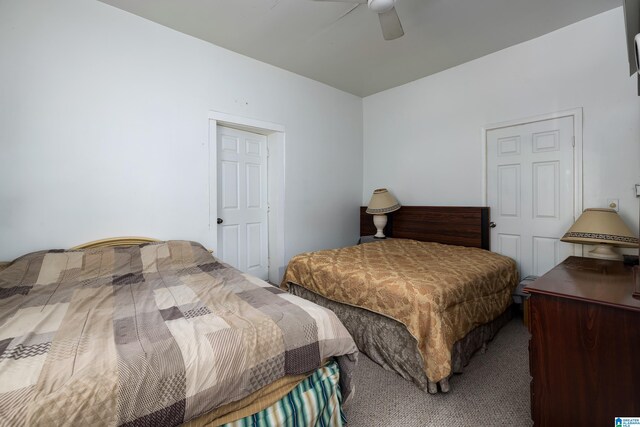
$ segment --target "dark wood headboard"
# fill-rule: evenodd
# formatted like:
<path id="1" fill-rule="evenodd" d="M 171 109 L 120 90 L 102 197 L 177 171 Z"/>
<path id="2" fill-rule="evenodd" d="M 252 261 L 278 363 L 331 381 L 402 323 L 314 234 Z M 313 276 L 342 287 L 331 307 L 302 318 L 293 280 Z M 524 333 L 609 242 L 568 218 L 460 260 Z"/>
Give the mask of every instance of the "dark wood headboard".
<path id="1" fill-rule="evenodd" d="M 431 206 L 402 206 L 399 210 L 387 215 L 388 221 L 384 234 L 389 237 L 404 238 L 422 241 L 428 241 L 461 246 L 474 247 L 490 250 L 489 207 L 453 207 Z M 376 229 L 373 223 L 372 215 L 366 213 L 366 207 L 360 207 L 360 236 L 376 234 Z"/>

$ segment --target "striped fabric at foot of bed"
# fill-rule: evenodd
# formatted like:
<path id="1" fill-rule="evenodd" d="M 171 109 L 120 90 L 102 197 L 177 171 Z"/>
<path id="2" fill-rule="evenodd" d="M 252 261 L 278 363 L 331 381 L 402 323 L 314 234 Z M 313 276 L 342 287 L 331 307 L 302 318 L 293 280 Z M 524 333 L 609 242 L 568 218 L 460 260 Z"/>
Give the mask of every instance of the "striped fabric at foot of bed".
<path id="1" fill-rule="evenodd" d="M 337 363 L 334 361 L 317 370 L 297 386 L 287 395 L 271 406 L 255 414 L 227 424 L 221 427 L 262 427 L 283 426 L 287 427 L 318 426 L 340 427 L 346 424 L 346 418 L 342 410 L 342 397 L 339 386 L 339 368 Z"/>

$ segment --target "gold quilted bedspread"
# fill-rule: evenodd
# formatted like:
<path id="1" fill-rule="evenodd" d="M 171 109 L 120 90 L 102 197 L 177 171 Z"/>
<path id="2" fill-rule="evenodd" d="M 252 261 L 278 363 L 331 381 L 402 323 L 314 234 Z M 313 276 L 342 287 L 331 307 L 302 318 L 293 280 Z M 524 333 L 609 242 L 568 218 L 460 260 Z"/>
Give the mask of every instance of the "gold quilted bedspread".
<path id="1" fill-rule="evenodd" d="M 436 383 L 451 374 L 451 356 L 454 343 L 476 327 L 492 320 L 504 311 L 511 303 L 511 294 L 518 282 L 518 274 L 515 261 L 510 258 L 481 249 L 402 239 L 391 239 L 344 248 L 305 253 L 295 256 L 289 263 L 281 287 L 287 289 L 290 281 L 334 301 L 370 310 L 403 323 L 418 343 L 418 349 L 424 361 L 424 369 L 428 379 Z"/>

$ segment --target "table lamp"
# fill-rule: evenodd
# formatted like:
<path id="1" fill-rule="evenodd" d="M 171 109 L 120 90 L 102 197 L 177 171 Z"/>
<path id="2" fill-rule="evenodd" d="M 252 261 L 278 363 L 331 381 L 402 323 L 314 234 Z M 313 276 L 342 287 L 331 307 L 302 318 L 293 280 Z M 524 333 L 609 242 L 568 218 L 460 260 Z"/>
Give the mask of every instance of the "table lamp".
<path id="1" fill-rule="evenodd" d="M 377 232 L 373 238 L 382 239 L 386 238 L 383 231 L 387 223 L 387 218 L 386 214 L 398 210 L 401 206 L 395 197 L 386 189 L 375 189 L 366 210 L 366 213 L 374 215 L 373 220 L 375 227 L 376 225 Z"/>
<path id="2" fill-rule="evenodd" d="M 589 256 L 596 258 L 618 260 L 623 257 L 612 248 L 617 247 L 624 247 L 633 248 L 638 247 L 638 239 L 626 225 L 614 209 L 598 208 L 590 208 L 585 210 L 578 219 L 562 238 L 561 241 L 571 243 L 597 245 L 596 248 L 589 252 Z"/>

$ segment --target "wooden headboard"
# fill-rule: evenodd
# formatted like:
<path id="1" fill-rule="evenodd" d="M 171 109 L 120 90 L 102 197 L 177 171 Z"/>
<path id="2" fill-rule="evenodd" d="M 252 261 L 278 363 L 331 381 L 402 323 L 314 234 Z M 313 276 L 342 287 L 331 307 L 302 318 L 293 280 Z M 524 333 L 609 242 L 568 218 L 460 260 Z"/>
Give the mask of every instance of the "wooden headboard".
<path id="1" fill-rule="evenodd" d="M 387 215 L 388 221 L 384 234 L 389 237 L 412 239 L 420 241 L 428 241 L 461 246 L 474 247 L 490 250 L 489 207 L 453 207 L 431 206 L 402 206 L 399 210 Z M 360 207 L 360 236 L 376 234 L 376 229 L 373 223 L 372 215 L 366 213 L 366 207 Z"/>
<path id="2" fill-rule="evenodd" d="M 144 237 L 138 237 L 129 236 L 125 237 L 117 237 L 98 240 L 85 243 L 80 245 L 75 246 L 70 250 L 88 249 L 117 246 L 133 246 L 143 244 L 145 243 L 160 242 L 160 240 Z"/>

